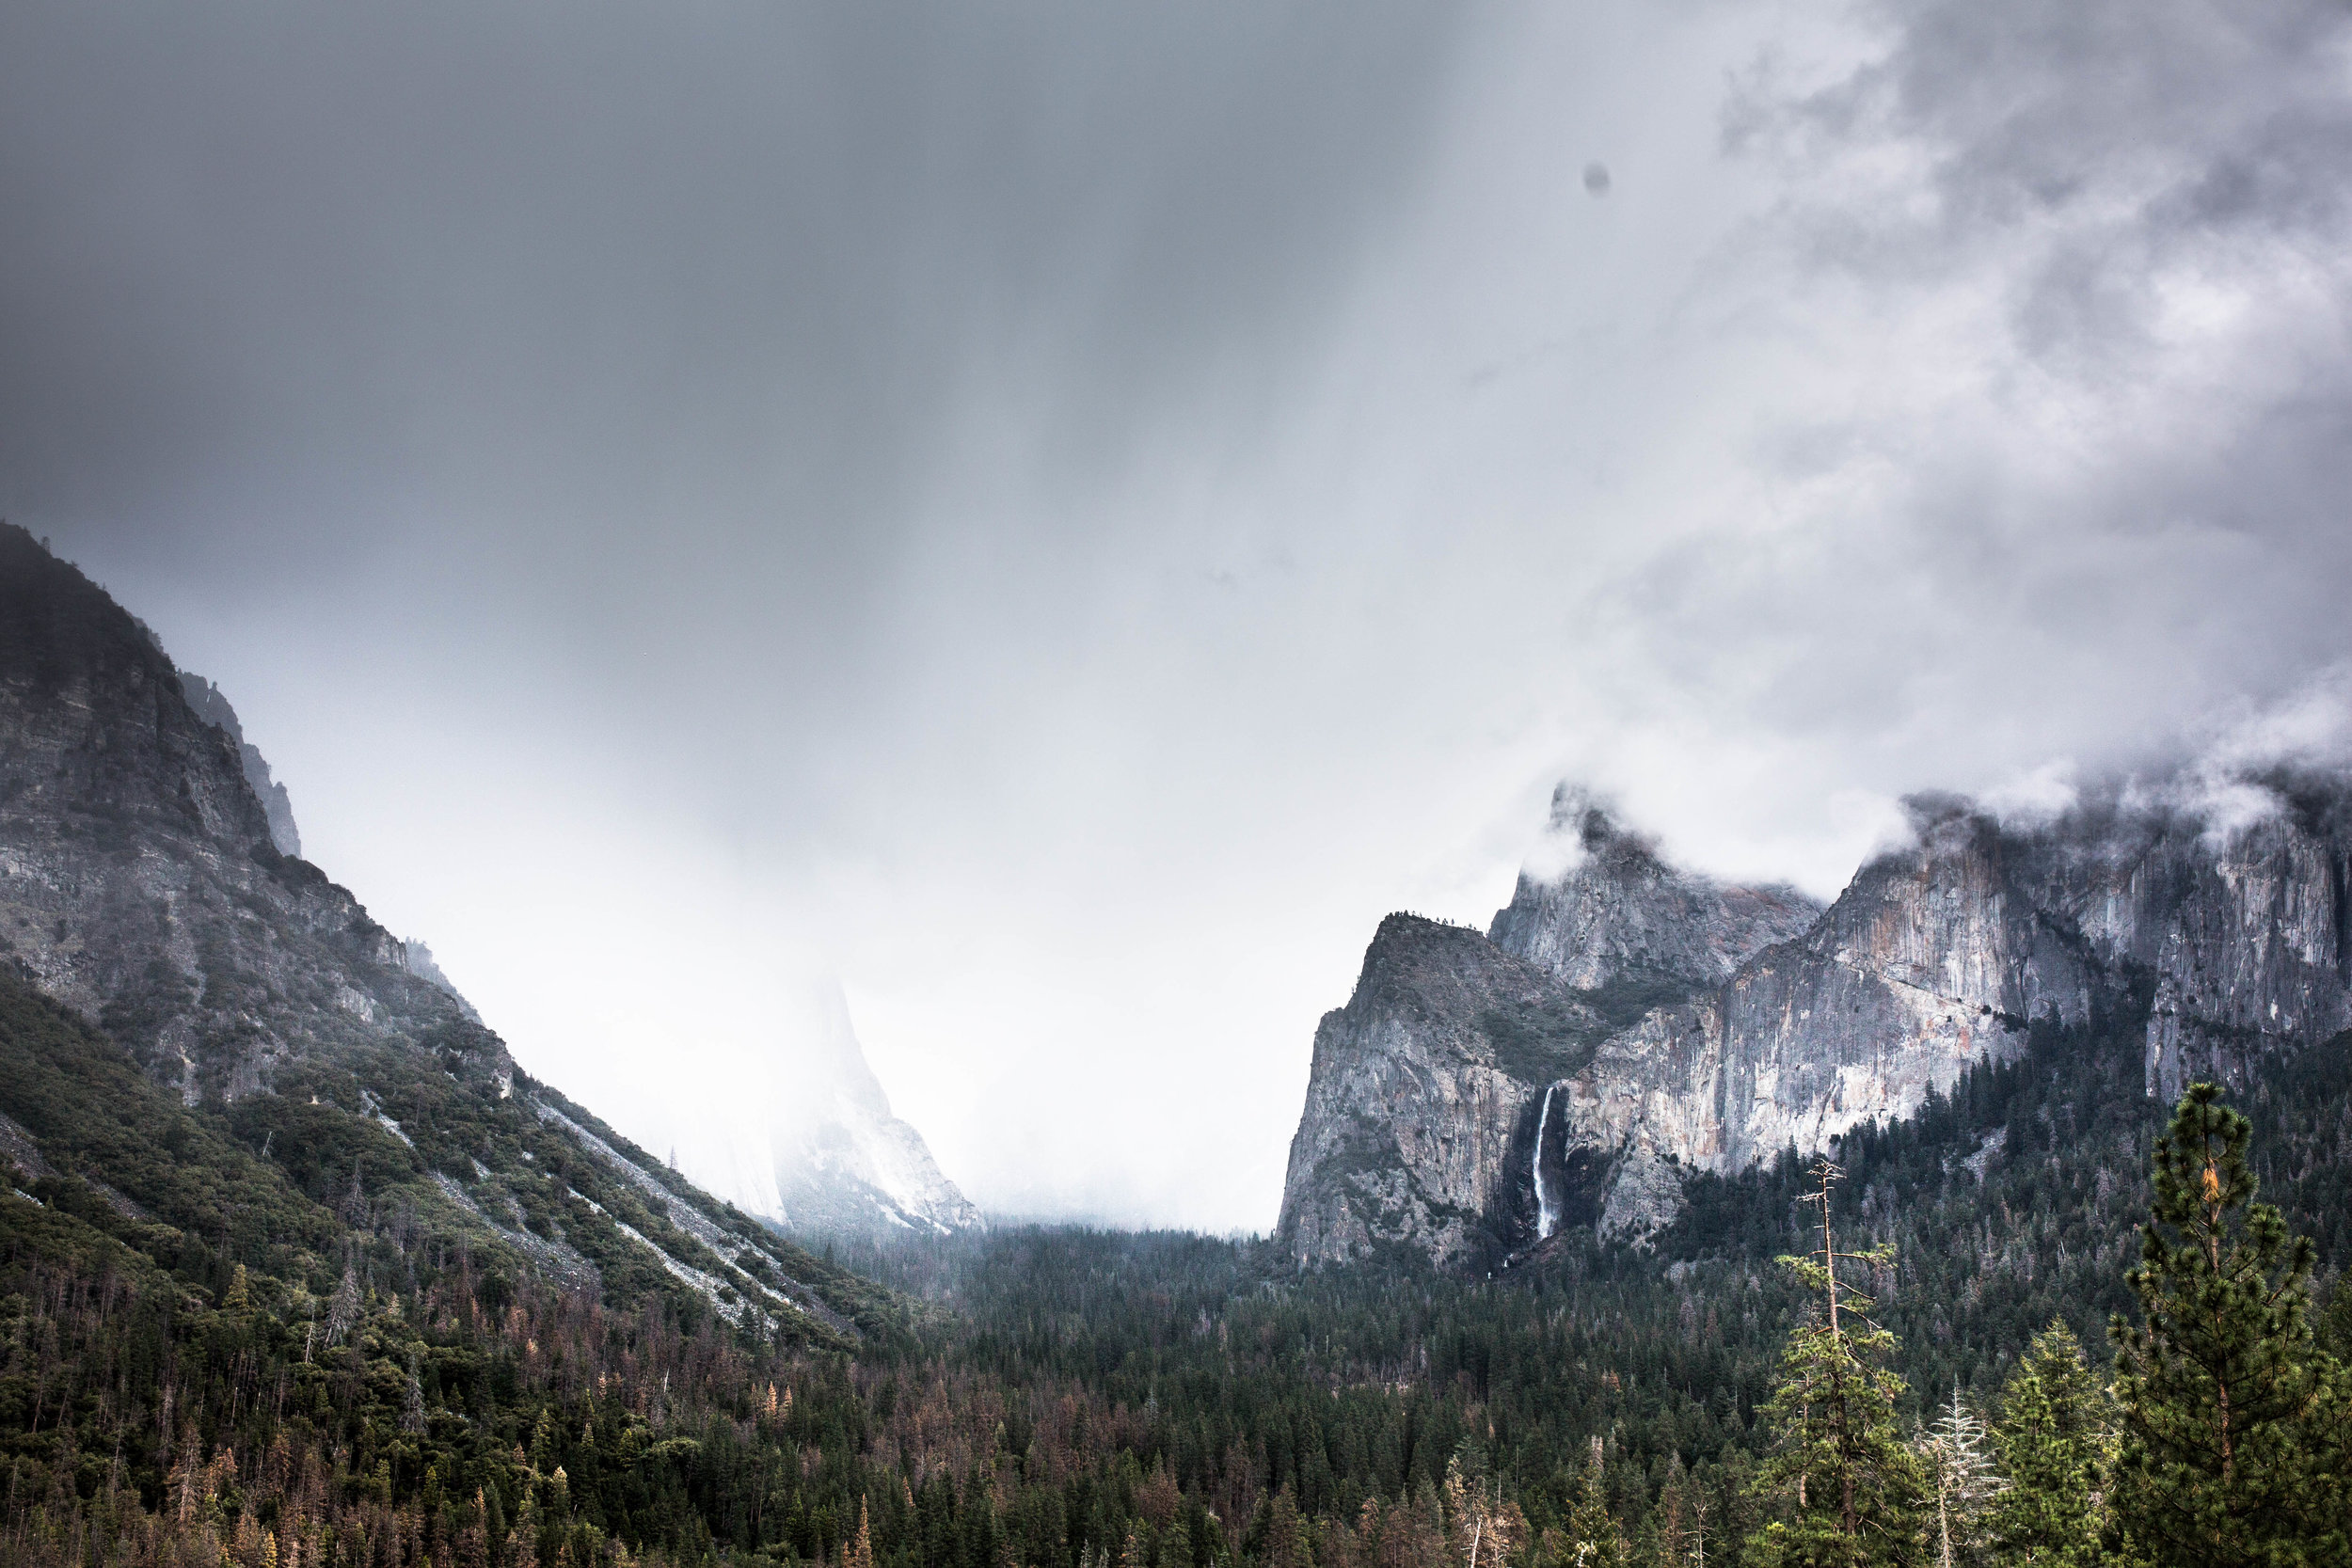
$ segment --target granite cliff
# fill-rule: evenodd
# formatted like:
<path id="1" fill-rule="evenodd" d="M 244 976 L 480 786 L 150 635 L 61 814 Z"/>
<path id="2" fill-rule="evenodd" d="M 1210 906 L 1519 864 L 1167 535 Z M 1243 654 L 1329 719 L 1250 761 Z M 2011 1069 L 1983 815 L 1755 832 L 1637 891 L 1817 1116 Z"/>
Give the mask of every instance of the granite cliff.
<path id="1" fill-rule="evenodd" d="M 448 991 L 411 973 L 405 944 L 373 921 L 350 893 L 279 845 L 294 840 L 290 809 L 279 825 L 254 785 L 268 775 L 216 689 L 179 673 L 151 633 L 73 567 L 55 558 L 22 530 L 0 525 L 0 945 L 44 990 L 102 1026 L 190 1105 L 210 1095 L 228 1101 L 269 1088 L 282 1064 L 304 1053 L 444 1037 L 493 1074 L 512 1074 L 503 1049 Z"/>
<path id="2" fill-rule="evenodd" d="M 1764 947 L 1802 933 L 1821 911 L 1819 903 L 1791 888 L 1724 886 L 1670 864 L 1653 842 L 1617 823 L 1604 805 L 1565 784 L 1554 793 L 1546 842 L 1569 863 L 1547 876 L 1522 871 L 1510 904 L 1496 914 L 1487 935 L 1497 945 L 1548 971 L 1567 987 L 1584 990 L 1645 980 L 1668 990 L 1686 990 L 1727 979 L 1744 959 Z"/>
<path id="3" fill-rule="evenodd" d="M 1552 1091 L 1586 1071 L 1607 1041 L 1659 1009 L 1701 995 L 1762 946 L 1804 927 L 1820 908 L 1792 890 L 1725 887 L 1667 863 L 1649 841 L 1621 827 L 1605 809 L 1565 786 L 1554 799 L 1550 832 L 1572 863 L 1553 876 L 1524 875 L 1488 933 L 1398 914 L 1381 923 L 1348 1006 L 1326 1016 L 1317 1032 L 1306 1107 L 1293 1143 L 1278 1234 L 1301 1260 L 1338 1260 L 1397 1245 L 1421 1251 L 1446 1266 L 1469 1266 L 1566 1223 L 1590 1222 L 1576 1207 L 1589 1180 L 1587 1154 L 1565 1143 L 1566 1098 Z"/>
<path id="4" fill-rule="evenodd" d="M 551 1086 L 532 1080 L 447 980 L 423 943 L 396 939 L 320 869 L 298 857 L 290 804 L 217 688 L 176 668 L 149 628 L 23 530 L 0 523 L 0 1172 L 63 1185 L 41 1201 L 72 1209 L 117 1241 L 215 1287 L 233 1260 L 328 1291 L 347 1259 L 396 1273 L 453 1253 L 626 1303 L 658 1293 L 751 1328 L 843 1347 L 877 1317 L 867 1289 L 668 1169 Z"/>
<path id="5" fill-rule="evenodd" d="M 1380 923 L 1347 1006 L 1326 1015 L 1318 1028 L 1306 1106 L 1290 1152 L 1279 1233 L 1301 1259 L 1343 1259 L 1398 1245 L 1420 1249 L 1442 1264 L 1457 1265 L 1493 1250 L 1492 1216 L 1507 1205 L 1508 1173 L 1526 1167 L 1529 1105 L 1539 1085 L 1577 1070 L 1604 1032 L 1598 1014 L 1549 974 L 1504 951 L 1470 929 L 1396 913 Z"/>
<path id="6" fill-rule="evenodd" d="M 1519 1075 L 1498 1061 L 1481 1097 L 1428 1106 L 1363 1092 L 1463 1049 L 1402 1008 L 1385 1032 L 1347 1029 L 1366 993 L 1325 1022 L 1286 1188 L 1280 1233 L 1301 1262 L 1343 1260 L 1384 1240 L 1409 1243 L 1442 1263 L 1493 1262 L 1579 1224 L 1638 1240 L 1674 1216 L 1687 1172 L 1735 1172 L 1786 1150 L 1819 1151 L 1862 1122 L 1908 1117 L 1974 1065 L 2014 1057 L 2032 1021 L 2062 1027 L 2144 1018 L 2144 1092 L 2168 1097 L 2198 1076 L 2244 1085 L 2267 1056 L 2326 1042 L 2352 1024 L 2352 782 L 2338 774 L 2278 772 L 2098 790 L 2044 820 L 2006 824 L 1961 797 L 1923 796 L 1910 800 L 1911 842 L 1873 858 L 1826 911 L 1782 890 L 1721 890 L 1672 867 L 1572 792 L 1559 798 L 1584 853 L 1564 876 L 1524 877 L 1486 942 L 1462 931 L 1454 960 L 1470 973 L 1515 956 L 1556 983 L 1547 1006 L 1590 1010 L 1581 1059 Z M 1389 1227 L 1330 1224 L 1379 1196 Z M 1451 1231 L 1410 1218 L 1440 1199 L 1453 1205 Z M 1427 1155 L 1432 1148 L 1480 1150 L 1475 1170 Z M 1448 982 L 1426 973 L 1414 983 L 1434 993 Z"/>

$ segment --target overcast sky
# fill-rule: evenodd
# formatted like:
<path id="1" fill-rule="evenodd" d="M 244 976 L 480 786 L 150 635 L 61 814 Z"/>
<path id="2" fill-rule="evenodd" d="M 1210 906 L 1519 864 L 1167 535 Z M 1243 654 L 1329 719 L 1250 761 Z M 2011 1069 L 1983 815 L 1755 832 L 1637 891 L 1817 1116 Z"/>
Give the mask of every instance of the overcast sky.
<path id="1" fill-rule="evenodd" d="M 423 937 L 526 1065 L 713 1180 L 789 1079 L 803 973 L 834 970 L 893 1101 L 985 1208 L 1254 1229 L 1272 1224 L 1317 1015 L 1343 1001 L 1375 919 L 1397 907 L 1483 922 L 1505 897 L 1556 777 L 1589 780 L 1698 865 L 1834 894 L 1911 788 L 2034 789 L 2075 770 L 2144 764 L 2253 714 L 2341 690 L 2352 572 L 2352 14 L 2331 0 L 1937 0 L 1917 4 L 875 4 L 868 0 L 273 5 L 19 0 L 0 10 L 0 514 L 50 536 L 227 691 L 291 791 L 308 852 L 396 930 Z"/>

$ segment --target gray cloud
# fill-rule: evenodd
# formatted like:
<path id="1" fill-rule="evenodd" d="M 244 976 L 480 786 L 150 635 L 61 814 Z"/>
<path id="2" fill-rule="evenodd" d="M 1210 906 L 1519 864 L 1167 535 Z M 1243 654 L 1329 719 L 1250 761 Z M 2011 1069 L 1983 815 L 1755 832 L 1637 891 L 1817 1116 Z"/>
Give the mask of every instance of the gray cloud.
<path id="1" fill-rule="evenodd" d="M 2352 358 L 2345 352 L 2352 259 L 2344 169 L 2352 166 L 2352 34 L 2340 6 L 2230 6 L 1884 5 L 1869 8 L 1861 61 L 1809 84 L 1787 65 L 1753 71 L 1726 109 L 1726 148 L 1782 174 L 1784 199 L 1740 230 L 1740 272 L 1788 293 L 1766 307 L 1791 334 L 1883 332 L 1881 343 L 1844 342 L 1854 374 L 1848 395 L 1810 410 L 1802 392 L 1751 451 L 1797 504 L 1788 527 L 1708 531 L 1654 557 L 1611 592 L 1632 596 L 1628 633 L 1702 689 L 1734 692 L 1774 722 L 1890 751 L 1889 764 L 1917 773 L 1972 735 L 1979 755 L 1943 768 L 2005 766 L 2021 747 L 2118 762 L 2187 748 L 2216 704 L 2279 697 L 2346 651 L 2340 588 L 2352 575 L 2345 480 L 2352 479 Z"/>
<path id="2" fill-rule="evenodd" d="M 1247 418 L 1275 343 L 1312 337 L 1335 273 L 1401 186 L 1447 71 L 1448 27 L 1422 8 L 1215 7 L 1121 16 L 1059 6 L 706 8 L 690 20 L 620 6 L 431 6 L 14 8 L 6 24 L 7 240 L 0 449 L 16 505 L 177 549 L 187 567 L 219 559 L 221 535 L 337 566 L 364 562 L 384 535 L 548 573 L 558 610 L 580 594 L 634 594 L 648 565 L 708 583 L 723 562 L 749 561 L 764 590 L 814 581 L 803 610 L 841 608 L 840 586 L 882 571 L 976 399 L 1026 399 L 1055 470 L 1104 469 L 1159 420 Z M 612 562 L 596 548 L 627 528 L 663 531 L 683 561 Z M 489 538 L 452 500 L 495 514 Z"/>
<path id="3" fill-rule="evenodd" d="M 0 507 L 94 569 L 230 694 L 293 793 L 311 853 L 435 952 L 528 1061 L 664 1148 L 789 1079 L 797 971 L 834 966 L 894 1102 L 983 1204 L 1226 1226 L 1269 1220 L 1316 1012 L 1342 1000 L 1374 919 L 1394 906 L 1484 919 L 1539 832 L 1552 778 L 1575 771 L 1708 868 L 1834 889 L 1920 786 L 1985 790 L 2027 811 L 2075 777 L 2184 753 L 2341 702 L 2346 557 L 2348 31 L 2327 6 L 1994 4 L 1512 7 L 377 7 L 17 6 L 1 20 L 0 421 Z"/>

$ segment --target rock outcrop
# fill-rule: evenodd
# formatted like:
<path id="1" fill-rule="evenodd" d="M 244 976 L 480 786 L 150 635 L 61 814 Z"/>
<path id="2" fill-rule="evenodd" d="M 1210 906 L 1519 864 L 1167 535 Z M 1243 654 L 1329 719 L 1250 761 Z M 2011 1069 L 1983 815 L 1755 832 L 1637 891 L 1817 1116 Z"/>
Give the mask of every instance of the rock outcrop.
<path id="1" fill-rule="evenodd" d="M 206 684 L 183 677 L 150 632 L 80 573 L 16 527 L 0 525 L 0 948 L 43 990 L 106 1030 L 190 1104 L 209 1095 L 229 1101 L 268 1087 L 278 1065 L 306 1052 L 436 1039 L 510 1071 L 503 1047 L 444 990 L 410 973 L 405 947 L 318 868 L 281 850 L 270 810 L 256 791 L 235 716 Z"/>
<path id="2" fill-rule="evenodd" d="M 405 966 L 410 974 L 439 988 L 457 1002 L 467 1017 L 476 1022 L 481 1022 L 480 1016 L 449 977 L 441 971 L 427 943 L 421 940 L 412 938 L 403 941 L 403 954 Z"/>
<path id="3" fill-rule="evenodd" d="M 2147 1092 L 2168 1098 L 2200 1076 L 2240 1084 L 2265 1054 L 2329 1039 L 2352 1024 L 2352 776 L 2282 769 L 2211 786 L 2143 797 L 2121 791 L 2086 804 L 2040 833 L 2024 836 L 2021 874 L 2049 922 L 2080 943 L 2087 961 L 2111 979 L 2138 974 L 2153 988 L 2144 1051 Z"/>
<path id="4" fill-rule="evenodd" d="M 1836 902 L 1797 929 L 1798 895 L 1715 889 L 1667 865 L 1572 794 L 1562 794 L 1586 854 L 1563 879 L 1522 882 L 1487 944 L 1533 960 L 1601 1018 L 1600 1037 L 1576 1069 L 1453 1101 L 1450 1112 L 1411 1106 L 1410 1136 L 1383 1140 L 1391 1105 L 1373 1090 L 1412 1057 L 1397 1033 L 1322 1034 L 1284 1202 L 1283 1232 L 1303 1262 L 1338 1260 L 1364 1250 L 1360 1233 L 1308 1224 L 1344 1189 L 1393 1191 L 1399 1211 L 1428 1194 L 1463 1201 L 1458 1174 L 1417 1151 L 1432 1148 L 1501 1148 L 1503 1170 L 1524 1157 L 1525 1180 L 1487 1180 L 1457 1227 L 1504 1251 L 1540 1242 L 1565 1224 L 1640 1238 L 1673 1217 L 1685 1172 L 1739 1170 L 1787 1149 L 1815 1152 L 1863 1122 L 1906 1117 L 1976 1064 L 2004 1061 L 2024 1048 L 2031 1021 L 2075 1026 L 2144 1009 L 2146 1092 L 2169 1097 L 2196 1076 L 2242 1083 L 2266 1054 L 2328 1040 L 2352 1022 L 2352 784 L 2341 775 L 2281 774 L 2150 791 L 2112 788 L 2045 822 L 2008 826 L 1956 796 L 1909 800 L 1914 842 L 1866 863 Z M 1353 1127 L 1354 1164 L 1300 1157 L 1311 1128 Z M 1456 1239 L 1422 1250 L 1452 1264 L 1474 1251 Z M 1481 974 L 1492 958 L 1462 949 L 1451 960 Z"/>
<path id="5" fill-rule="evenodd" d="M 199 717 L 223 730 L 237 748 L 246 778 L 264 810 L 273 845 L 283 855 L 298 857 L 301 853 L 301 843 L 287 788 L 274 779 L 270 766 L 258 748 L 247 741 L 233 705 L 215 683 L 183 669 L 179 672 L 183 692 Z"/>
<path id="6" fill-rule="evenodd" d="M 1581 990 L 1633 981 L 1682 991 L 1723 982 L 1753 953 L 1803 933 L 1820 912 L 1820 904 L 1790 887 L 1725 887 L 1663 861 L 1654 843 L 1616 822 L 1606 806 L 1565 784 L 1553 794 L 1548 841 L 1570 858 L 1568 868 L 1549 877 L 1522 871 L 1510 904 L 1495 915 L 1488 935 L 1497 944 Z"/>
<path id="7" fill-rule="evenodd" d="M 1494 1219 L 1513 1207 L 1513 1173 L 1525 1168 L 1538 1086 L 1574 1072 L 1605 1031 L 1599 1014 L 1546 970 L 1504 951 L 1473 929 L 1394 913 L 1378 927 L 1349 1004 L 1325 1016 L 1318 1029 L 1306 1106 L 1292 1146 L 1278 1235 L 1301 1262 L 1343 1260 L 1398 1246 L 1421 1250 L 1443 1265 L 1461 1265 L 1495 1250 Z"/>

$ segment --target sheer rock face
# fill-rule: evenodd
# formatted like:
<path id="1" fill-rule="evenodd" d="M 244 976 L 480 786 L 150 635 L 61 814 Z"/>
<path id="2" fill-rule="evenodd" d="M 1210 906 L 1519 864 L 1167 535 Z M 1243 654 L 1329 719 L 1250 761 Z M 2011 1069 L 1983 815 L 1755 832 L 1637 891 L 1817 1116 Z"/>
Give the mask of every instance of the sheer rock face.
<path id="1" fill-rule="evenodd" d="M 1570 869 L 1554 879 L 1521 873 L 1511 903 L 1495 915 L 1488 935 L 1499 946 L 1551 973 L 1568 987 L 1591 990 L 1627 978 L 1648 977 L 1697 987 L 1723 982 L 1747 958 L 1766 946 L 1802 934 L 1821 911 L 1819 903 L 1789 887 L 1725 887 L 1665 863 L 1652 843 L 1617 824 L 1602 805 L 1565 784 L 1553 796 L 1549 832 L 1576 859 Z"/>
<path id="2" fill-rule="evenodd" d="M 1654 1014 L 1606 1044 L 1568 1088 L 1570 1142 L 1627 1168 L 1663 1159 L 1692 1168 L 1736 1171 L 1789 1147 L 1810 1153 L 1861 1122 L 1912 1115 L 1931 1091 L 1947 1091 L 1969 1065 L 2015 1055 L 2029 1019 L 2079 1026 L 2100 1010 L 2131 1007 L 2136 989 L 2151 996 L 2145 1047 L 2147 1092 L 2169 1099 L 2197 1076 L 2241 1084 L 2265 1053 L 2327 1041 L 2352 1023 L 2352 919 L 2345 895 L 2352 834 L 2352 795 L 2341 778 L 2253 784 L 2252 820 L 2218 823 L 2215 811 L 2095 801 L 2039 826 L 2006 830 L 1962 800 L 1935 796 L 1911 801 L 1917 846 L 1875 859 L 1803 939 L 1761 953 L 1701 1005 Z M 1620 1201 L 1613 1187 L 1608 1201 L 1623 1228 L 1645 1231 L 1672 1216 L 1673 1201 Z"/>
<path id="3" fill-rule="evenodd" d="M 1443 1265 L 1464 1265 L 1494 1249 L 1494 1218 L 1512 1208 L 1512 1175 L 1534 1134 L 1527 1125 L 1537 1087 L 1568 1067 L 1597 1029 L 1597 1014 L 1547 971 L 1505 952 L 1474 930 L 1393 913 L 1378 928 L 1347 1006 L 1326 1015 L 1318 1028 L 1306 1107 L 1292 1146 L 1278 1236 L 1301 1262 L 1342 1261 L 1400 1244 L 1425 1252 Z"/>
<path id="4" fill-rule="evenodd" d="M 426 1038 L 505 1060 L 502 1047 L 441 990 L 408 973 L 404 946 L 314 866 L 278 851 L 270 813 L 252 786 L 240 738 L 197 711 L 180 674 L 144 626 L 21 529 L 0 524 L 0 956 L 15 960 L 44 990 L 104 1027 L 190 1102 L 208 1091 L 231 1099 L 267 1086 L 276 1064 L 299 1052 Z"/>
<path id="5" fill-rule="evenodd" d="M 2328 1039 L 2352 1024 L 2352 782 L 2344 774 L 2276 773 L 2237 783 L 2221 797 L 2190 805 L 2104 802 L 2078 812 L 2030 842 L 2036 894 L 2110 976 L 2137 971 L 2153 986 L 2144 1063 L 2149 1093 L 2169 1099 L 2200 1076 L 2243 1085 L 2247 1071 L 2266 1053 Z"/>
<path id="6" fill-rule="evenodd" d="M 300 857 L 300 839 L 286 787 L 274 780 L 269 765 L 258 748 L 246 740 L 235 708 L 216 685 L 184 669 L 179 673 L 183 694 L 198 716 L 226 732 L 238 749 L 244 775 L 264 810 L 273 845 L 282 855 Z"/>
<path id="7" fill-rule="evenodd" d="M 1592 1167 L 1604 1172 L 1603 1231 L 1646 1233 L 1673 1215 L 1679 1185 L 1657 1180 L 1656 1165 L 1734 1172 L 1789 1147 L 1815 1151 L 1861 1122 L 1914 1114 L 1931 1091 L 1948 1090 L 1969 1064 L 2009 1057 L 2024 1043 L 2024 1020 L 2048 1011 L 2075 1023 L 2088 1018 L 2097 976 L 2068 934 L 2042 915 L 2017 878 L 2017 850 L 1988 822 L 1950 804 L 1930 803 L 1917 812 L 1918 846 L 1873 861 L 1802 937 L 1757 953 L 1710 993 L 1680 1007 L 1657 1010 L 1603 1045 L 1591 1067 L 1565 1085 L 1569 1148 L 1588 1151 Z"/>
<path id="8" fill-rule="evenodd" d="M 1602 1034 L 1575 1069 L 1530 1081 L 1518 1096 L 1459 1097 L 1460 1115 L 1500 1118 L 1477 1134 L 1416 1107 L 1418 1143 L 1502 1148 L 1529 1175 L 1489 1184 L 1488 1207 L 1461 1226 L 1509 1249 L 1542 1239 L 1539 1184 L 1563 1222 L 1641 1237 L 1672 1219 L 1686 1170 L 1737 1171 L 1788 1148 L 1814 1152 L 1862 1122 L 1908 1116 L 1974 1064 L 2007 1059 L 2022 1050 L 2029 1019 L 2076 1024 L 2147 1002 L 2147 1092 L 2169 1097 L 2201 1075 L 2239 1083 L 2265 1053 L 2327 1041 L 2352 1023 L 2352 783 L 2332 774 L 2246 780 L 2168 803 L 2113 794 L 2036 825 L 2005 827 L 1957 797 L 1921 797 L 1910 802 L 1915 843 L 1872 860 L 1801 935 L 1769 942 L 1678 999 L 1627 990 L 1627 975 L 1704 974 L 1728 928 L 1689 879 L 1605 841 L 1561 884 L 1520 892 L 1496 922 L 1496 941 L 1597 987 L 1565 995 L 1602 1007 Z M 1377 1038 L 1334 1037 L 1327 1019 L 1301 1130 L 1356 1118 L 1359 1149 L 1381 1148 L 1382 1101 L 1360 1091 Z M 1403 1157 L 1353 1177 L 1359 1187 L 1437 1192 L 1437 1172 Z M 1331 1183 L 1294 1148 L 1284 1224 Z M 1539 1141 L 1511 1124 L 1549 1098 L 1555 1128 Z M 1348 1255 L 1301 1229 L 1294 1249 L 1309 1261 Z M 1631 1019 L 1608 1006 L 1612 989 L 1653 1004 Z M 1671 927 L 1678 909 L 1693 929 L 1678 939 Z"/>

